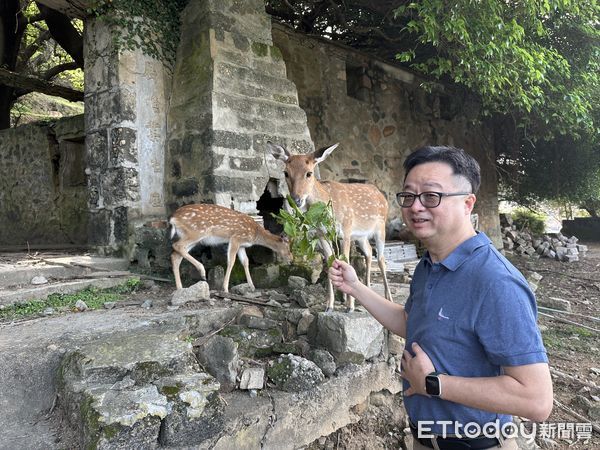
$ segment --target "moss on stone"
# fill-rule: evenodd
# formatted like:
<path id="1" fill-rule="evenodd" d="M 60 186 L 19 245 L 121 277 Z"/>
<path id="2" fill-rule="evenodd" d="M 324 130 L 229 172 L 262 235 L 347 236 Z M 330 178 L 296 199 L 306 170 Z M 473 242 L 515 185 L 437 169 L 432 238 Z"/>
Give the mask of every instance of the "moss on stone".
<path id="1" fill-rule="evenodd" d="M 279 61 L 283 59 L 283 56 L 281 51 L 278 47 L 274 46 L 270 46 L 270 51 L 272 59 L 276 61 Z"/>
<path id="2" fill-rule="evenodd" d="M 256 42 L 252 42 L 251 48 L 254 54 L 260 57 L 264 57 L 268 55 L 269 51 L 269 47 L 265 44 Z"/>

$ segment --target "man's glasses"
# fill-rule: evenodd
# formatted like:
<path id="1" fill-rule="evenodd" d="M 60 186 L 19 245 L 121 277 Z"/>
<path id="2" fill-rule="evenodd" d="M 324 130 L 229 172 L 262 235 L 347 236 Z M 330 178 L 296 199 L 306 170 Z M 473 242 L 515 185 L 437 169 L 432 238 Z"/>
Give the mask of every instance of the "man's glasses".
<path id="1" fill-rule="evenodd" d="M 451 193 L 433 192 L 424 192 L 417 194 L 406 192 L 399 192 L 396 197 L 399 204 L 402 208 L 410 208 L 414 203 L 416 198 L 418 198 L 422 205 L 426 208 L 434 208 L 440 205 L 442 197 L 469 195 L 472 193 L 466 192 Z"/>

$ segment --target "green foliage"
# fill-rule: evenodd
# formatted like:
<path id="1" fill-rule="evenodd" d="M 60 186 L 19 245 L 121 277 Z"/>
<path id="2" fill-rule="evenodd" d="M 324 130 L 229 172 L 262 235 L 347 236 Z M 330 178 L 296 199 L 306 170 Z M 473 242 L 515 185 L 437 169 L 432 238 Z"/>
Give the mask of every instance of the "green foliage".
<path id="1" fill-rule="evenodd" d="M 519 230 L 527 230 L 534 235 L 542 235 L 545 231 L 545 216 L 541 214 L 534 212 L 530 210 L 522 209 L 517 209 L 512 215 L 513 220 L 515 224 Z"/>
<path id="2" fill-rule="evenodd" d="M 578 140 L 565 136 L 549 141 L 540 141 L 535 144 L 529 141 L 523 143 L 514 157 L 507 155 L 499 160 L 502 195 L 504 199 L 531 207 L 543 200 L 553 200 L 563 205 L 578 205 L 593 216 L 600 216 L 600 155 L 597 142 L 590 136 Z"/>
<path id="3" fill-rule="evenodd" d="M 179 15 L 190 0 L 99 0 L 89 12 L 99 17 L 112 27 L 114 43 L 118 49 L 134 50 L 139 49 L 145 54 L 160 60 L 169 66 L 174 62 L 180 35 L 180 24 Z"/>
<path id="4" fill-rule="evenodd" d="M 52 308 L 56 310 L 68 310 L 73 309 L 77 301 L 81 300 L 85 302 L 89 309 L 96 309 L 100 308 L 107 302 L 114 302 L 122 300 L 123 295 L 129 294 L 135 291 L 138 287 L 140 283 L 140 279 L 136 278 L 130 278 L 124 283 L 112 288 L 102 289 L 98 289 L 94 287 L 89 287 L 83 290 L 73 294 L 62 294 L 58 293 L 49 295 L 46 300 L 34 300 L 27 302 L 14 304 L 0 310 L 0 321 L 8 321 L 30 316 L 40 314 L 47 308 Z"/>
<path id="5" fill-rule="evenodd" d="M 338 241 L 339 241 L 331 201 L 326 204 L 322 202 L 317 202 L 311 205 L 306 212 L 302 212 L 298 207 L 292 198 L 288 195 L 287 200 L 292 209 L 291 213 L 282 208 L 278 214 L 273 214 L 273 217 L 283 226 L 285 234 L 290 238 L 291 250 L 293 254 L 296 258 L 307 260 L 312 260 L 315 256 L 320 237 L 327 241 L 334 252 L 328 260 L 328 265 L 331 265 L 334 259 L 341 257 Z"/>
<path id="6" fill-rule="evenodd" d="M 545 138 L 568 133 L 572 135 L 595 134 L 600 129 L 594 118 L 600 87 L 600 61 L 598 19 L 599 8 L 595 1 L 560 0 L 510 2 L 460 0 L 453 2 L 441 0 L 426 0 L 411 3 L 396 9 L 398 19 L 406 21 L 406 32 L 415 37 L 415 46 L 398 53 L 401 61 L 412 62 L 412 67 L 422 73 L 440 80 L 451 80 L 477 93 L 482 104 L 484 114 L 508 114 L 516 119 L 519 127 L 526 129 L 529 137 Z"/>

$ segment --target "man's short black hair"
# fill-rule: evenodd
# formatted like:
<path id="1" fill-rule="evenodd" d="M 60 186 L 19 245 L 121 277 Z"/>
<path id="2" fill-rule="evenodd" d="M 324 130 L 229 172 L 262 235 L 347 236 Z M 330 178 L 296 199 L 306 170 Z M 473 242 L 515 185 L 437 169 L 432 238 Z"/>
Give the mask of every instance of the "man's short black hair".
<path id="1" fill-rule="evenodd" d="M 426 146 L 416 150 L 409 155 L 404 162 L 403 166 L 405 170 L 405 179 L 408 174 L 415 166 L 426 163 L 435 162 L 440 162 L 448 164 L 453 169 L 453 174 L 462 176 L 470 182 L 472 193 L 476 194 L 480 187 L 481 182 L 480 167 L 477 161 L 463 150 L 458 148 L 445 146 Z"/>

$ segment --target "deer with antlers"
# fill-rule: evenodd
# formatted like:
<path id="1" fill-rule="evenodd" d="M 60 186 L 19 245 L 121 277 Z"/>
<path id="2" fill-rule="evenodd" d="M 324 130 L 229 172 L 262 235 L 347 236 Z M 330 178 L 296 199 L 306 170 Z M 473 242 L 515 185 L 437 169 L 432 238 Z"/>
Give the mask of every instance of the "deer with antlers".
<path id="1" fill-rule="evenodd" d="M 385 226 L 388 210 L 388 203 L 384 196 L 374 185 L 359 183 L 341 183 L 333 181 L 318 181 L 314 175 L 315 167 L 329 156 L 338 145 L 336 144 L 305 155 L 293 155 L 282 146 L 268 142 L 267 147 L 272 155 L 285 163 L 284 173 L 291 197 L 301 209 L 317 202 L 331 202 L 335 218 L 338 234 L 341 238 L 343 255 L 349 260 L 351 242 L 356 241 L 366 260 L 366 285 L 370 286 L 370 276 L 372 249 L 368 239 L 374 238 L 376 244 L 378 264 L 383 277 L 386 298 L 391 301 L 392 299 L 386 275 L 386 269 L 384 256 Z M 333 286 L 329 280 L 327 311 L 333 311 L 334 299 Z M 332 253 L 332 248 L 321 238 L 321 245 L 327 259 Z M 350 313 L 354 310 L 354 299 L 350 296 L 347 300 L 347 308 Z"/>
<path id="2" fill-rule="evenodd" d="M 221 206 L 209 204 L 191 204 L 178 208 L 170 218 L 172 249 L 171 260 L 177 288 L 181 290 L 182 286 L 179 269 L 182 259 L 186 259 L 197 268 L 203 280 L 206 280 L 205 268 L 200 262 L 190 255 L 189 251 L 198 244 L 209 246 L 215 246 L 221 244 L 228 244 L 227 257 L 227 267 L 224 278 L 223 291 L 228 292 L 230 274 L 234 265 L 236 254 L 244 269 L 247 281 L 253 291 L 255 288 L 249 270 L 249 262 L 245 249 L 254 245 L 261 245 L 274 251 L 288 264 L 292 259 L 288 241 L 269 232 L 247 215 Z"/>

